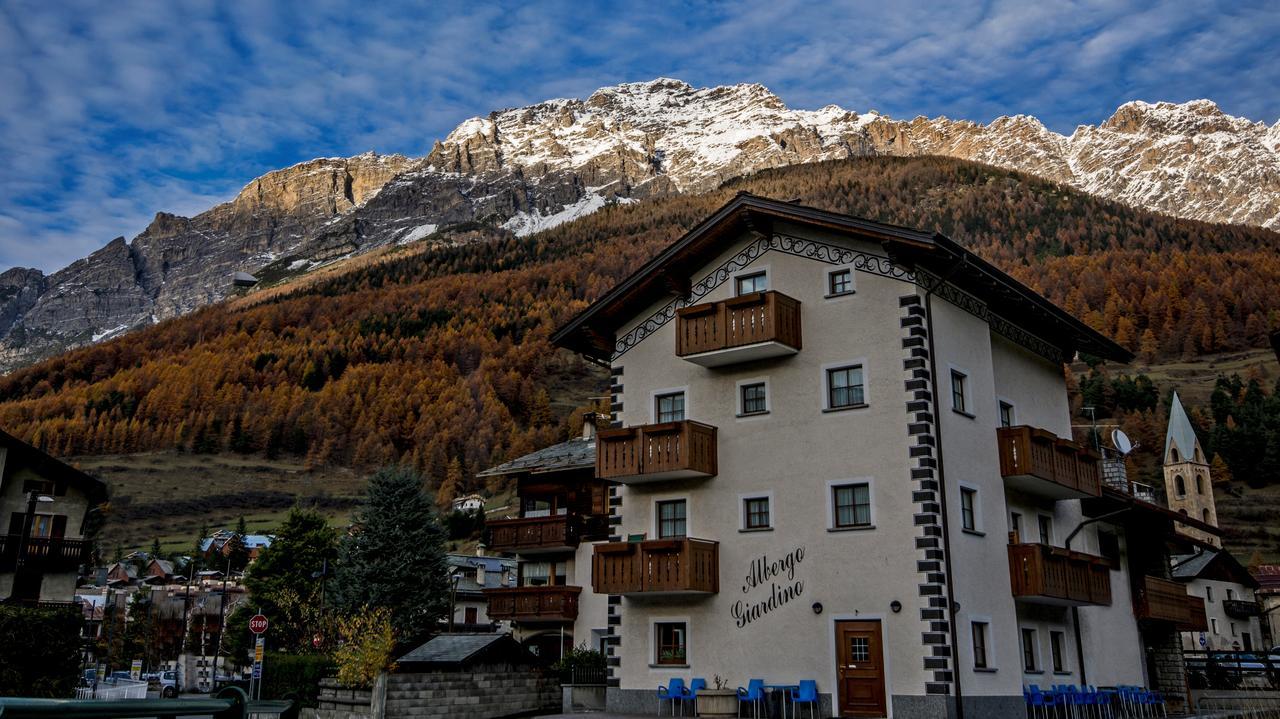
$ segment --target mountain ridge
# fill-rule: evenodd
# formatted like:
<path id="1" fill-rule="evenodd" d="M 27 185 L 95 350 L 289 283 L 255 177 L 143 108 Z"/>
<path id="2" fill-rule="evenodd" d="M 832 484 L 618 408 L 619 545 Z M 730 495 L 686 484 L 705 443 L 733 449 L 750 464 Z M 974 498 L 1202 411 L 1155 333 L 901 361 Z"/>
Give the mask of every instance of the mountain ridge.
<path id="1" fill-rule="evenodd" d="M 452 229 L 484 224 L 521 237 L 616 203 L 663 195 L 707 191 L 730 179 L 780 166 L 875 155 L 943 155 L 1035 174 L 1108 199 L 1192 219 L 1280 228 L 1280 127 L 1226 115 L 1211 100 L 1171 103 L 1128 102 L 1098 126 L 1080 125 L 1069 137 L 1052 132 L 1030 114 L 1000 117 L 985 125 L 943 117 L 896 120 L 872 111 L 860 114 L 831 104 L 816 110 L 793 110 L 762 85 L 753 83 L 700 89 L 670 77 L 597 89 L 585 99 L 561 98 L 465 119 L 423 158 L 365 153 L 348 158 L 317 158 L 264 174 L 248 182 L 236 197 L 190 219 L 162 212 L 130 243 L 121 238 L 50 276 L 19 268 L 0 274 L 0 370 L 6 371 L 67 348 L 93 342 L 219 301 L 236 292 L 229 279 L 235 270 L 278 277 L 301 273 L 343 257 L 398 243 L 448 241 Z"/>

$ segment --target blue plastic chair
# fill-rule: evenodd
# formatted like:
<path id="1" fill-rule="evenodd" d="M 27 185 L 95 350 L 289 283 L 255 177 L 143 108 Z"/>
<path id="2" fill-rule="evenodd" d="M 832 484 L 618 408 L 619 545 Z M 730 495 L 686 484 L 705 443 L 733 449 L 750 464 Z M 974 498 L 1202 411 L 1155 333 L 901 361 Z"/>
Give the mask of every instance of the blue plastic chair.
<path id="1" fill-rule="evenodd" d="M 753 717 L 758 717 L 760 708 L 763 706 L 765 700 L 764 685 L 764 680 L 760 679 L 751 679 L 745 689 L 741 687 L 737 687 L 737 694 L 739 702 L 739 708 L 738 715 L 742 716 L 742 703 L 749 703 L 752 707 Z"/>
<path id="2" fill-rule="evenodd" d="M 796 705 L 805 704 L 809 705 L 811 718 L 816 716 L 817 711 L 819 707 L 819 699 L 815 680 L 801 680 L 798 685 L 798 689 L 791 689 L 791 700 L 793 707 L 793 717 L 797 715 L 798 711 Z"/>
<path id="3" fill-rule="evenodd" d="M 697 708 L 697 704 L 696 700 L 698 691 L 707 688 L 707 683 L 705 678 L 692 678 L 685 696 L 693 702 L 694 715 L 698 715 Z"/>
<path id="4" fill-rule="evenodd" d="M 683 679 L 679 678 L 672 678 L 666 686 L 659 686 L 657 690 L 658 708 L 658 715 L 661 716 L 661 708 L 663 700 L 671 702 L 671 715 L 675 716 L 676 705 L 680 706 L 682 717 L 684 712 L 683 701 L 689 697 Z"/>

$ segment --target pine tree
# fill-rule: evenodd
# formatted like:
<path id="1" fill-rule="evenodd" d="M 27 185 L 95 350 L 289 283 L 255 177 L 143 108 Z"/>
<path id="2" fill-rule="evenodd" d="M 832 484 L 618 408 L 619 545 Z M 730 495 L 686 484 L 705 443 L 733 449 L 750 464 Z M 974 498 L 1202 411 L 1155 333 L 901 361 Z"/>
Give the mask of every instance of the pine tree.
<path id="1" fill-rule="evenodd" d="M 367 607 L 385 607 L 390 610 L 396 638 L 404 643 L 418 641 L 431 632 L 448 609 L 449 593 L 444 545 L 445 535 L 430 495 L 425 491 L 422 477 L 409 467 L 382 468 L 371 477 L 366 498 L 353 517 L 354 531 L 342 538 L 333 587 L 335 605 L 349 614 Z"/>
<path id="2" fill-rule="evenodd" d="M 159 539 L 155 537 L 151 546 L 150 555 L 152 559 L 162 559 L 162 554 L 161 545 Z"/>

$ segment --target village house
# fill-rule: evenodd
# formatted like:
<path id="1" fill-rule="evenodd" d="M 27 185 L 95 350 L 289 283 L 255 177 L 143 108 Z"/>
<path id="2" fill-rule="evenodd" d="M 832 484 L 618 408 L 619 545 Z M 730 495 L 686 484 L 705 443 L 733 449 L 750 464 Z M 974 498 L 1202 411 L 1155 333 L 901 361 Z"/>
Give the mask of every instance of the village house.
<path id="1" fill-rule="evenodd" d="M 200 542 L 200 549 L 206 562 L 211 562 L 219 557 L 226 558 L 230 551 L 229 543 L 236 534 L 233 530 L 222 529 L 215 532 L 209 537 L 203 538 Z M 250 562 L 256 561 L 261 551 L 270 546 L 273 539 L 271 535 L 247 534 L 241 538 Z"/>
<path id="2" fill-rule="evenodd" d="M 489 614 L 485 592 L 490 589 L 511 586 L 515 583 L 516 570 L 514 560 L 493 556 L 486 556 L 482 547 L 473 555 L 450 553 L 446 558 L 450 573 L 452 617 L 445 617 L 441 622 L 445 631 L 462 632 L 499 632 L 508 628 L 504 621 Z"/>
<path id="3" fill-rule="evenodd" d="M 0 536 L 0 600 L 8 602 L 72 602 L 81 568 L 91 561 L 91 540 L 84 535 L 91 524 L 91 515 L 108 497 L 105 483 L 0 430 L 0 518 L 8 524 L 5 535 Z"/>
<path id="4" fill-rule="evenodd" d="M 656 687 L 677 678 L 725 676 L 736 687 L 756 678 L 776 687 L 816 681 L 822 716 L 1025 716 L 1023 686 L 1056 684 L 1137 685 L 1162 689 L 1175 710 L 1187 695 L 1180 635 L 1205 624 L 1204 604 L 1170 576 L 1170 555 L 1208 547 L 1219 531 L 1199 515 L 1178 513 L 1126 480 L 1122 461 L 1103 478 L 1098 453 L 1074 443 L 1062 364 L 1079 353 L 1126 362 L 1131 354 L 947 237 L 740 193 L 556 333 L 555 342 L 610 368 L 611 426 L 596 433 L 593 475 L 585 462 L 502 471 L 518 475 L 524 523 L 543 524 L 563 506 L 539 497 L 564 492 L 564 515 L 609 512 L 605 541 L 555 542 L 546 561 L 531 537 L 492 542 L 521 556 L 521 589 L 532 575 L 578 600 L 572 635 L 579 643 L 603 626 L 609 673 L 608 706 L 613 711 L 654 712 Z M 610 483 L 600 499 L 589 491 L 599 479 Z M 515 617 L 520 631 L 533 632 L 535 624 Z"/>
<path id="5" fill-rule="evenodd" d="M 451 501 L 451 509 L 455 512 L 464 512 L 468 513 L 482 511 L 485 505 L 485 500 L 483 496 L 476 494 L 471 494 L 463 496 L 457 497 Z"/>
<path id="6" fill-rule="evenodd" d="M 515 637 L 541 656 L 558 657 L 560 652 L 582 644 L 601 650 L 608 630 L 605 600 L 589 590 L 593 543 L 608 537 L 607 483 L 595 478 L 596 416 L 589 413 L 584 419 L 582 433 L 568 441 L 542 449 L 479 473 L 481 477 L 507 476 L 515 481 L 518 499 L 518 516 L 487 522 L 489 550 L 514 554 L 519 560 L 513 586 L 485 589 L 489 617 L 512 622 Z"/>

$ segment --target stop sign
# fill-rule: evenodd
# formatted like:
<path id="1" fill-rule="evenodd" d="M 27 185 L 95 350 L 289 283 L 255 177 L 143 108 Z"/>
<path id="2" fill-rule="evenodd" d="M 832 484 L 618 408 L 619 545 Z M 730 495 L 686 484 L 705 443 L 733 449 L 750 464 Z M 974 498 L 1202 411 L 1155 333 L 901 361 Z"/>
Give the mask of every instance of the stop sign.
<path id="1" fill-rule="evenodd" d="M 267 618 L 263 614 L 258 614 L 249 619 L 249 627 L 250 631 L 256 634 L 263 634 L 267 630 L 268 624 Z"/>

